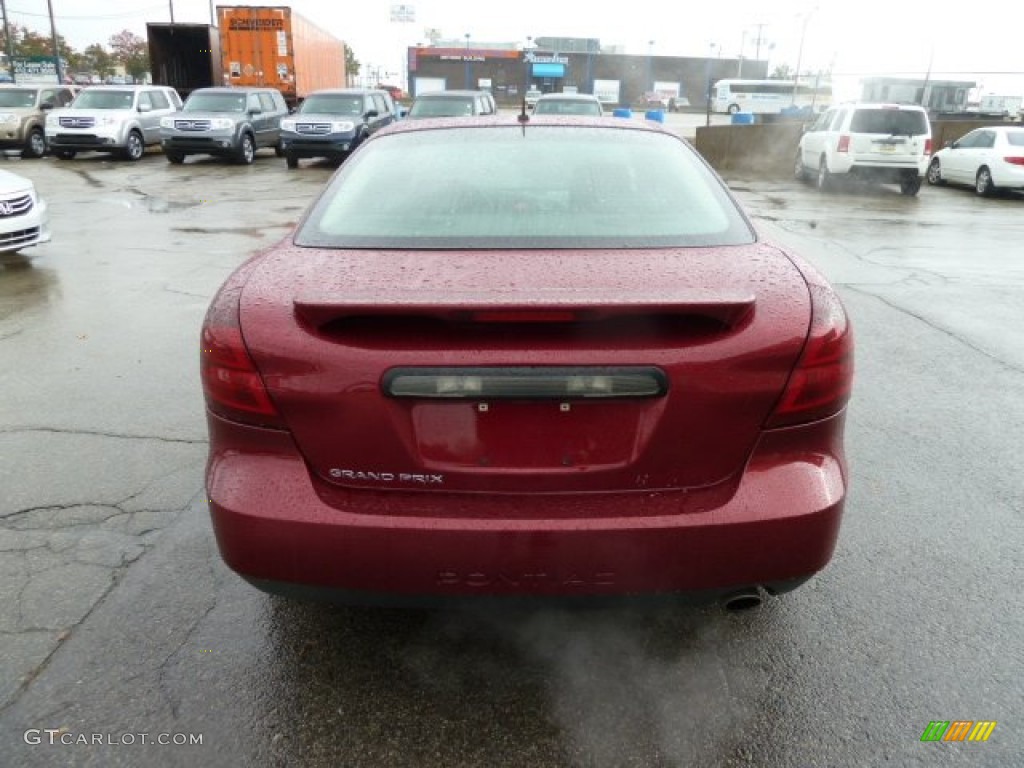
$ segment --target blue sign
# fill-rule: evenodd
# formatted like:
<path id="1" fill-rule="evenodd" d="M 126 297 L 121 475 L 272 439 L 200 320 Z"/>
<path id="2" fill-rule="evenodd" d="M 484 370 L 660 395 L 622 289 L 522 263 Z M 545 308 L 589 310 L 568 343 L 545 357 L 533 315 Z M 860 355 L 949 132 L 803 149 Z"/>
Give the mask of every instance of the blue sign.
<path id="1" fill-rule="evenodd" d="M 534 63 L 532 66 L 532 76 L 540 78 L 561 78 L 565 76 L 565 65 L 560 63 Z"/>

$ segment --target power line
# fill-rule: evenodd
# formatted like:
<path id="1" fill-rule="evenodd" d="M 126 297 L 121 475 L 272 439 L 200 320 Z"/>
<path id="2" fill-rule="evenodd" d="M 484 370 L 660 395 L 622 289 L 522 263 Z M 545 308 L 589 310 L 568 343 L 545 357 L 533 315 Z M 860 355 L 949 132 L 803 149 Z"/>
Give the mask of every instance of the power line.
<path id="1" fill-rule="evenodd" d="M 155 5 L 146 7 L 139 8 L 134 11 L 130 12 L 111 14 L 93 14 L 86 16 L 55 15 L 56 20 L 70 20 L 83 21 L 127 18 L 141 16 L 150 11 L 164 9 L 166 5 Z M 49 18 L 48 14 L 23 11 L 12 8 L 8 8 L 8 15 L 16 14 L 21 16 L 25 16 L 43 18 Z"/>

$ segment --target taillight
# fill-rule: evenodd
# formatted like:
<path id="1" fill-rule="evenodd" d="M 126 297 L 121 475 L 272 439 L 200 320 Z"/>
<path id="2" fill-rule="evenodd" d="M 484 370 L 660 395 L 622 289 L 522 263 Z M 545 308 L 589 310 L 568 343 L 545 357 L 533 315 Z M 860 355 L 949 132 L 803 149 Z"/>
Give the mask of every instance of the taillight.
<path id="1" fill-rule="evenodd" d="M 924 155 L 928 156 L 932 154 L 933 143 L 931 138 L 927 138 L 925 141 L 924 151 Z"/>
<path id="2" fill-rule="evenodd" d="M 849 151 L 850 139 L 850 135 L 840 135 L 837 146 L 837 152 L 842 153 L 846 153 Z"/>
<path id="3" fill-rule="evenodd" d="M 214 298 L 208 310 L 201 333 L 201 377 L 207 405 L 214 413 L 234 421 L 260 426 L 282 428 L 283 423 L 245 344 L 240 327 L 239 304 L 243 285 L 255 266 L 255 261 L 251 261 L 233 274 Z"/>
<path id="4" fill-rule="evenodd" d="M 838 296 L 827 286 L 810 284 L 812 314 L 808 336 L 798 363 L 791 373 L 783 394 L 766 424 L 770 428 L 809 422 L 830 416 L 840 411 L 848 401 L 851 393 L 854 366 L 852 329 Z"/>
<path id="5" fill-rule="evenodd" d="M 1005 162 L 1011 164 L 1024 166 L 1024 156 L 1014 156 L 1012 157 L 1005 157 L 1003 158 Z"/>

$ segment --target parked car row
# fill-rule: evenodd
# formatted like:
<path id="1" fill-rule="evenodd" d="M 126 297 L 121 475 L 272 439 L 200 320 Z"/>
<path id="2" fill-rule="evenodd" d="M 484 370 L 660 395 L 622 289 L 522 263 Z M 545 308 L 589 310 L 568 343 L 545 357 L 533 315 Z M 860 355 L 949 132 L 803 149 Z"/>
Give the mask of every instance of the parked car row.
<path id="1" fill-rule="evenodd" d="M 828 191 L 840 178 L 855 178 L 871 182 L 896 183 L 904 195 L 917 195 L 924 179 L 933 185 L 951 183 L 972 186 L 979 195 L 988 196 L 1000 190 L 1024 190 L 1024 128 L 1016 126 L 987 126 L 973 130 L 934 153 L 930 121 L 926 110 L 918 105 L 866 103 L 836 105 L 826 110 L 806 129 L 799 143 L 795 165 L 795 176 L 801 180 L 812 178 L 819 189 Z"/>
<path id="2" fill-rule="evenodd" d="M 60 86 L 12 86 L 0 88 L 0 149 L 20 149 L 24 157 L 40 157 L 48 151 L 60 159 L 73 159 L 79 151 L 107 152 L 131 161 L 140 160 L 148 147 L 159 146 L 170 163 L 179 164 L 192 154 L 206 154 L 250 165 L 260 149 L 271 148 L 294 169 L 300 158 L 322 157 L 340 162 L 373 132 L 397 119 L 398 111 L 389 91 L 372 89 L 331 89 L 310 94 L 291 118 L 283 95 L 274 88 L 211 87 L 195 90 L 184 103 L 175 89 L 157 85 L 106 85 L 81 90 Z"/>

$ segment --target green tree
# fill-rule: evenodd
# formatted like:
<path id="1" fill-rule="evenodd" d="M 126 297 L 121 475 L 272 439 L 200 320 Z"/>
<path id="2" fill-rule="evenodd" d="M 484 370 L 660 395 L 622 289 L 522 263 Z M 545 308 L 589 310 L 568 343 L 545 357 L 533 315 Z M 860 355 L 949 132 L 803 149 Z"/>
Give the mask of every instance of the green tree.
<path id="1" fill-rule="evenodd" d="M 346 77 L 352 82 L 354 82 L 359 73 L 361 66 L 360 62 L 355 57 L 353 50 L 347 45 L 345 45 L 345 65 Z"/>
<path id="2" fill-rule="evenodd" d="M 110 37 L 109 43 L 113 60 L 124 66 L 126 73 L 139 80 L 149 69 L 148 49 L 146 41 L 129 30 L 124 30 Z"/>
<path id="3" fill-rule="evenodd" d="M 14 56 L 43 56 L 52 57 L 54 53 L 52 40 L 51 36 L 42 34 L 17 23 L 9 23 L 9 32 L 11 39 L 11 46 Z M 58 34 L 57 39 L 60 55 L 66 60 L 71 58 L 75 53 L 62 36 Z"/>
<path id="4" fill-rule="evenodd" d="M 770 76 L 770 79 L 775 79 L 786 80 L 793 79 L 794 73 L 791 67 L 787 64 L 783 64 L 776 67 Z"/>
<path id="5" fill-rule="evenodd" d="M 95 43 L 86 47 L 79 57 L 78 69 L 87 70 L 95 73 L 102 77 L 113 74 L 115 62 L 113 56 L 99 43 Z"/>

